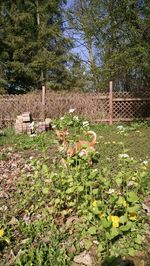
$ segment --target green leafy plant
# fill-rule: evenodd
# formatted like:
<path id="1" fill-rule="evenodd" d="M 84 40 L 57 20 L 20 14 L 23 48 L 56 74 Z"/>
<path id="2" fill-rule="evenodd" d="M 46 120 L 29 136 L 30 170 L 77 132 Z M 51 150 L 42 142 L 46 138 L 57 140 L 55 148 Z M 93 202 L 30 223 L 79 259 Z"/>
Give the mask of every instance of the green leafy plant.
<path id="1" fill-rule="evenodd" d="M 2 196 L 2 205 L 1 209 L 2 223 L 0 228 L 4 230 L 0 239 L 0 243 L 3 243 L 4 237 L 10 241 L 5 241 L 3 257 L 2 264 L 7 265 L 8 259 L 8 255 L 11 249 L 17 254 L 14 260 L 14 265 L 25 265 L 29 264 L 42 265 L 70 265 L 74 256 L 85 250 L 95 250 L 97 258 L 101 260 L 108 258 L 108 261 L 115 257 L 127 255 L 134 256 L 138 250 L 143 250 L 145 247 L 145 236 L 148 231 L 148 217 L 144 208 L 148 208 L 148 206 L 143 204 L 145 198 L 149 197 L 149 175 L 150 163 L 148 155 L 143 152 L 143 157 L 135 157 L 137 152 L 133 153 L 131 148 L 135 148 L 135 144 L 130 148 L 126 141 L 134 131 L 132 131 L 125 137 L 121 134 L 116 134 L 117 131 L 116 126 L 112 127 L 104 126 L 93 126 L 93 130 L 97 132 L 99 142 L 96 146 L 96 151 L 88 154 L 79 154 L 67 160 L 67 169 L 61 162 L 62 154 L 58 153 L 57 146 L 53 132 L 49 132 L 41 135 L 30 142 L 29 137 L 25 138 L 23 146 L 23 137 L 19 136 L 16 137 L 16 150 L 19 146 L 28 147 L 39 152 L 37 157 L 27 158 L 26 163 L 30 170 L 22 169 L 15 182 L 15 189 L 6 193 L 7 201 Z M 74 124 L 69 125 L 68 121 L 72 121 L 73 114 L 67 114 L 67 123 L 58 119 L 56 124 L 58 128 L 62 128 L 69 127 L 70 137 L 69 141 L 80 136 L 83 129 L 83 121 L 80 125 Z M 5 151 L 7 155 L 7 164 L 11 155 L 9 150 Z M 89 160 L 93 160 L 93 164 L 89 165 Z M 144 127 L 143 132 L 150 130 Z M 139 144 L 143 147 L 140 143 L 140 136 L 138 136 Z M 56 153 L 52 152 L 55 147 Z M 13 148 L 10 152 L 14 152 Z M 52 158 L 48 155 L 52 154 Z"/>
<path id="2" fill-rule="evenodd" d="M 66 128 L 73 128 L 75 131 L 76 132 L 78 131 L 80 134 L 80 131 L 89 130 L 89 126 L 90 126 L 89 122 L 83 118 L 78 116 L 74 114 L 75 110 L 76 109 L 70 109 L 67 114 L 66 112 L 63 116 L 58 119 L 54 119 L 52 122 L 52 128 L 56 128 L 55 127 L 62 130 Z"/>

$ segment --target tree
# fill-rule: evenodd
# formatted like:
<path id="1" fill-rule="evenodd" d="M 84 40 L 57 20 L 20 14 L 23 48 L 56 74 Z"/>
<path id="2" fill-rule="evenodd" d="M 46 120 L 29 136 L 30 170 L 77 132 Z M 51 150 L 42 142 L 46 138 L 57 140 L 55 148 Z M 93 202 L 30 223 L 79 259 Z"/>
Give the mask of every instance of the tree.
<path id="1" fill-rule="evenodd" d="M 77 0 L 72 2 L 72 4 L 68 9 L 67 13 L 69 33 L 74 42 L 74 46 L 77 47 L 84 47 L 86 51 L 85 53 L 88 53 L 88 59 L 86 59 L 84 63 L 88 65 L 87 69 L 89 69 L 91 74 L 91 78 L 93 82 L 93 86 L 96 90 L 97 85 L 96 68 L 96 64 L 94 54 L 94 38 L 93 33 L 91 29 L 91 22 L 93 18 L 91 15 L 91 6 L 90 1 L 86 0 Z M 82 56 L 81 61 L 84 60 Z"/>
<path id="2" fill-rule="evenodd" d="M 58 0 L 48 1 L 44 0 L 40 1 L 36 0 L 19 0 L 13 1 L 7 0 L 3 1 L 1 0 L 0 3 L 1 16 L 0 21 L 0 46 L 1 50 L 0 57 L 1 66 L 0 70 L 1 77 L 0 81 L 2 87 L 6 88 L 8 92 L 16 92 L 17 88 L 19 91 L 27 91 L 33 88 L 40 87 L 43 82 L 49 82 L 52 88 L 60 88 L 65 86 L 65 80 L 68 76 L 68 72 L 66 68 L 66 64 L 71 44 L 70 40 L 63 35 L 62 18 L 62 1 Z"/>
<path id="3" fill-rule="evenodd" d="M 148 28 L 150 24 L 147 24 L 148 20 L 148 14 L 150 10 L 148 1 L 126 0 L 110 0 L 104 1 L 102 0 L 99 6 L 99 10 L 97 9 L 98 1 L 94 1 L 95 6 L 96 20 L 95 35 L 97 39 L 96 43 L 98 48 L 102 50 L 101 56 L 103 64 L 99 71 L 101 75 L 103 84 L 106 84 L 110 79 L 114 79 L 117 84 L 121 84 L 120 89 L 140 88 L 148 87 L 149 82 L 148 67 L 149 63 L 150 45 L 147 38 L 147 41 L 144 36 L 145 28 Z M 96 14 L 96 9 L 98 11 Z M 100 13 L 101 15 L 101 20 L 100 17 Z"/>
<path id="4" fill-rule="evenodd" d="M 150 79 L 149 72 L 150 45 L 149 41 L 150 27 L 150 2 L 147 0 L 94 0 L 92 1 L 76 0 L 74 2 L 74 10 L 70 12 L 74 14 L 70 19 L 72 21 L 72 27 L 79 32 L 82 32 L 80 43 L 85 45 L 85 39 L 89 52 L 91 49 L 93 57 L 89 54 L 89 60 L 91 63 L 91 71 L 93 70 L 96 82 L 96 88 L 105 89 L 110 79 L 113 79 L 118 86 L 120 83 L 120 89 L 139 88 L 148 88 Z"/>

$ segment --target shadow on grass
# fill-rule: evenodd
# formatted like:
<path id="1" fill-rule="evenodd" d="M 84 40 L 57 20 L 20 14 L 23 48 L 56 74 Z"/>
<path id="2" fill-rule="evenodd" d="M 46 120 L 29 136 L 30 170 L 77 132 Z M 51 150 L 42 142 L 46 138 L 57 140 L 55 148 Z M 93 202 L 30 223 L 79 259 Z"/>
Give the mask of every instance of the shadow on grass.
<path id="1" fill-rule="evenodd" d="M 120 255 L 119 257 L 115 258 L 117 257 L 109 257 L 104 260 L 101 266 L 136 266 L 134 262 L 133 261 L 128 259 L 123 259 Z"/>

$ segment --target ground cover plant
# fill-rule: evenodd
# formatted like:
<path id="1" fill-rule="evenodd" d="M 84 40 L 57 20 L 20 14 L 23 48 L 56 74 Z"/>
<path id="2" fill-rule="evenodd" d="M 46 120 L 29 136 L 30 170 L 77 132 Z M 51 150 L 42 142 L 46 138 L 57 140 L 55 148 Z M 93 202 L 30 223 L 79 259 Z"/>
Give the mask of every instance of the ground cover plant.
<path id="1" fill-rule="evenodd" d="M 124 265 L 131 260 L 135 264 L 144 263 L 140 265 L 149 265 L 149 247 L 148 243 L 150 238 L 149 231 L 150 200 L 149 193 L 150 163 L 150 125 L 145 122 L 126 125 L 92 125 L 84 119 L 75 115 L 75 111 L 71 109 L 69 113 L 58 119 L 53 120 L 52 126 L 53 130 L 34 137 L 15 135 L 12 129 L 6 129 L 3 136 L 0 136 L 0 158 L 1 162 L 0 169 L 1 173 L 0 180 L 0 237 L 1 265 L 120 265 Z M 68 140 L 70 144 L 79 139 L 81 135 L 85 138 L 84 132 L 90 129 L 94 130 L 97 134 L 96 152 L 87 156 L 79 154 L 69 160 L 66 169 L 60 161 L 65 152 L 61 152 L 54 133 L 55 128 L 62 129 L 67 127 L 69 131 Z M 93 157 L 93 166 L 88 164 L 88 156 Z"/>

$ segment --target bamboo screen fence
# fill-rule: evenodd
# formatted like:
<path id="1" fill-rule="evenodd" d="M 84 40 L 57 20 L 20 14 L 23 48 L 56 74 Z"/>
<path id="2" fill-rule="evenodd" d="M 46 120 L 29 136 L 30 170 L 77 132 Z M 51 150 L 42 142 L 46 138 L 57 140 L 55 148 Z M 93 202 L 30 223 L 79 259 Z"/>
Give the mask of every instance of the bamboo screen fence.
<path id="1" fill-rule="evenodd" d="M 112 81 L 107 92 L 103 93 L 71 93 L 51 92 L 47 90 L 45 94 L 45 89 L 44 85 L 42 91 L 34 92 L 22 95 L 0 95 L 0 128 L 13 125 L 17 116 L 18 115 L 24 112 L 30 111 L 33 119 L 38 121 L 42 120 L 46 117 L 54 118 L 62 116 L 66 112 L 71 108 L 76 108 L 76 115 L 81 115 L 90 121 L 100 123 L 105 122 L 111 124 L 114 122 L 130 121 L 139 120 L 150 120 L 150 91 L 138 92 L 140 91 L 128 92 L 119 92 L 113 91 L 112 86 Z"/>

